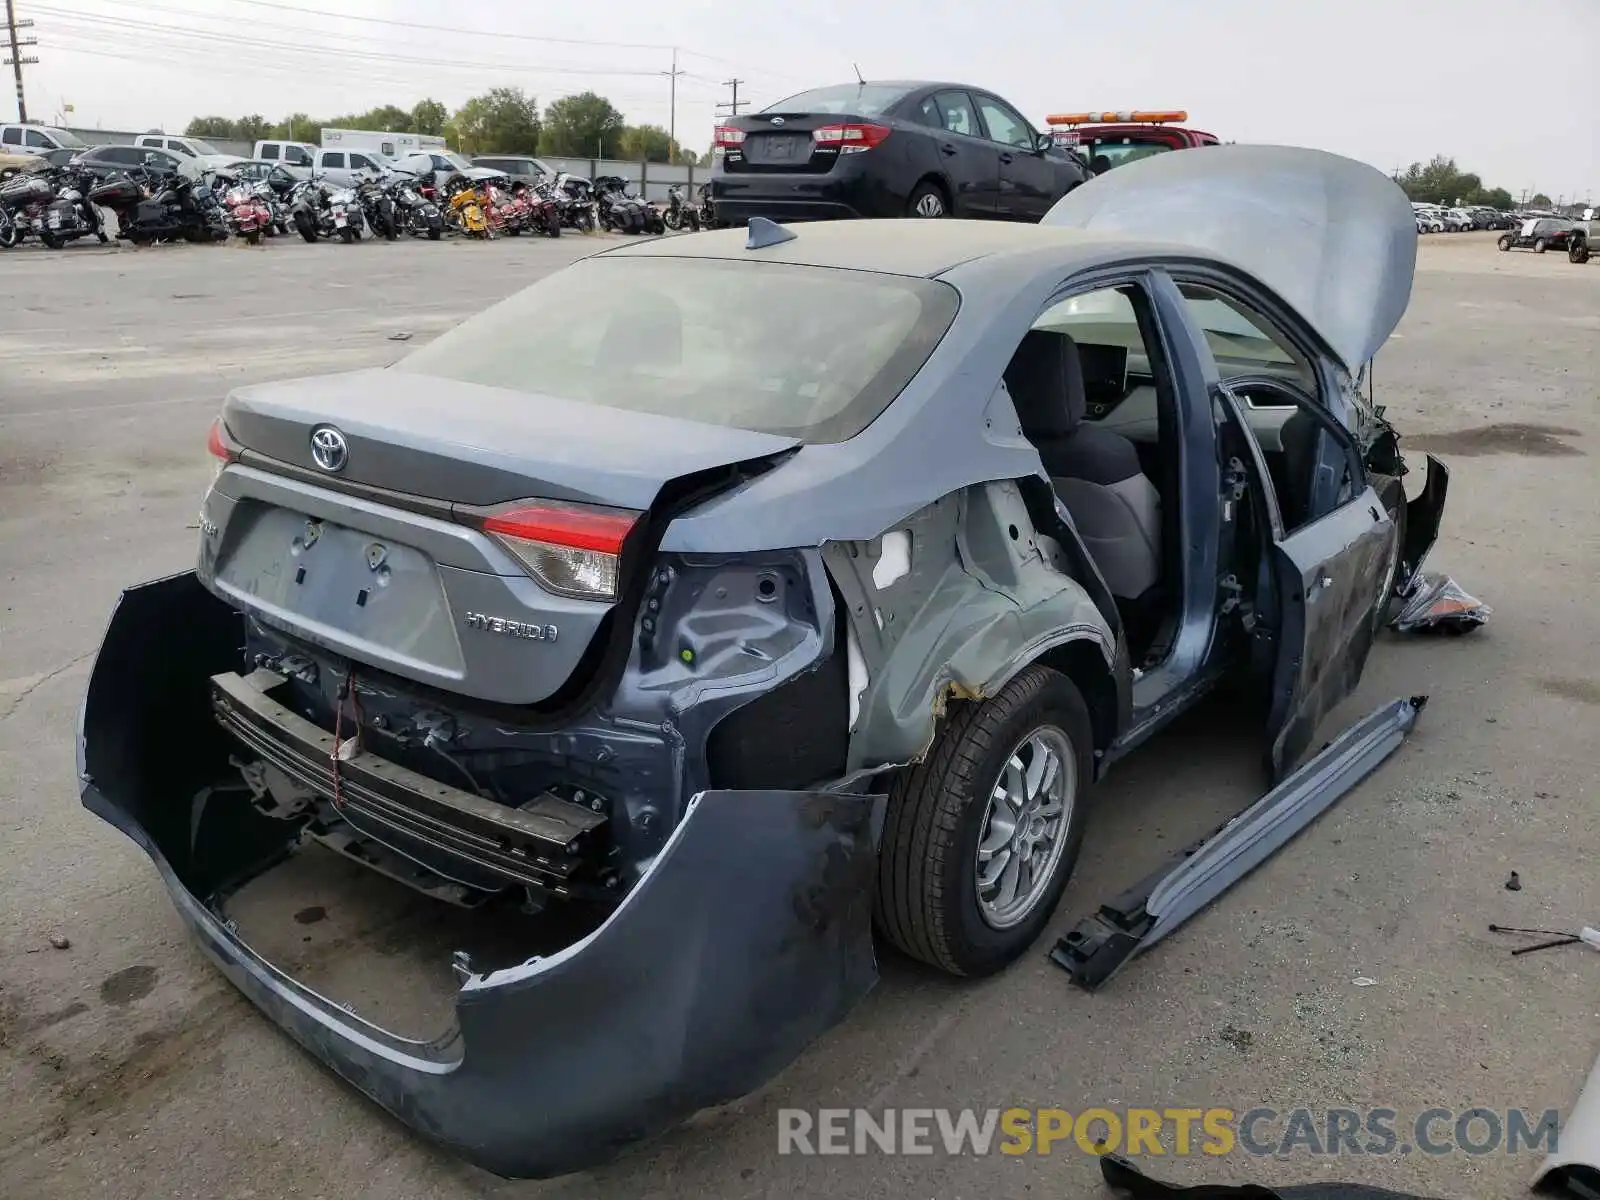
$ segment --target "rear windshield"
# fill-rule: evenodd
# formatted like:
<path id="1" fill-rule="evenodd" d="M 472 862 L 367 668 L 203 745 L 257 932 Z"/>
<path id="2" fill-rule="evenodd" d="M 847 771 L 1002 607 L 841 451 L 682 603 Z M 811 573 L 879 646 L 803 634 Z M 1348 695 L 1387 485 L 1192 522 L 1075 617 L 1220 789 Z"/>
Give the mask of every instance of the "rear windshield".
<path id="1" fill-rule="evenodd" d="M 601 256 L 553 274 L 448 332 L 394 365 L 396 370 L 526 392 L 535 417 L 540 395 L 825 443 L 849 440 L 877 418 L 923 364 L 954 319 L 959 300 L 953 288 L 937 281 L 847 270 L 710 259 Z"/>
<path id="2" fill-rule="evenodd" d="M 56 141 L 63 147 L 86 149 L 85 143 L 75 135 L 65 130 L 59 129 L 50 130 Z"/>
<path id="3" fill-rule="evenodd" d="M 909 89 L 901 86 L 870 84 L 849 85 L 845 84 L 815 89 L 797 94 L 770 106 L 760 111 L 776 113 L 822 113 L 870 116 L 882 114 L 907 94 Z"/>

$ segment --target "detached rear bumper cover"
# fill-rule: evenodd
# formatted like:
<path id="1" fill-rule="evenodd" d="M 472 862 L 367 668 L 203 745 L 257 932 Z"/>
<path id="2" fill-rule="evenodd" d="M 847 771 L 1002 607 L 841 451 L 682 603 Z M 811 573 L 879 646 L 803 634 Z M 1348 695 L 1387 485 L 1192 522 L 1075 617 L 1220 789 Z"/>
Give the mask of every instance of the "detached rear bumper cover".
<path id="1" fill-rule="evenodd" d="M 208 720 L 208 674 L 199 661 L 226 649 L 235 632 L 224 623 L 195 629 L 192 643 L 157 648 L 139 634 L 152 612 L 196 585 L 188 573 L 131 589 L 120 598 L 93 672 L 80 723 L 78 761 L 83 805 L 131 837 L 152 857 L 178 909 L 207 953 L 236 986 L 310 1052 L 410 1127 L 492 1172 L 511 1177 L 546 1177 L 600 1164 L 633 1143 L 667 1130 L 702 1108 L 746 1094 L 763 1084 L 852 1009 L 877 980 L 869 927 L 873 865 L 870 797 L 822 792 L 701 792 L 649 872 L 599 930 L 554 955 L 466 981 L 457 999 L 457 1027 L 433 1043 L 405 1040 L 366 1022 L 277 969 L 243 942 L 214 908 L 214 897 L 264 865 L 245 816 L 206 804 L 190 785 L 215 763 L 180 761 L 184 731 Z"/>

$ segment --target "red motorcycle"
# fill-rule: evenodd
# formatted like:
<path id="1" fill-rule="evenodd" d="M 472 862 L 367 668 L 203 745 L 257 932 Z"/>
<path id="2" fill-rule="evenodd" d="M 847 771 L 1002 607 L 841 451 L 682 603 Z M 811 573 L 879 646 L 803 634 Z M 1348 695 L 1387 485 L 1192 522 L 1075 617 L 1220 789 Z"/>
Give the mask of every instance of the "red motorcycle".
<path id="1" fill-rule="evenodd" d="M 541 188 L 524 184 L 519 186 L 529 213 L 529 228 L 551 237 L 559 237 L 562 229 L 562 207 L 553 186 Z"/>
<path id="2" fill-rule="evenodd" d="M 491 228 L 511 236 L 518 236 L 529 226 L 529 210 L 526 201 L 518 191 L 509 191 L 498 181 L 488 181 L 483 188 L 485 217 Z"/>
<path id="3" fill-rule="evenodd" d="M 235 234 L 251 245 L 258 245 L 264 236 L 270 235 L 273 223 L 272 211 L 253 190 L 244 184 L 234 184 L 224 193 L 223 202 L 230 227 Z"/>

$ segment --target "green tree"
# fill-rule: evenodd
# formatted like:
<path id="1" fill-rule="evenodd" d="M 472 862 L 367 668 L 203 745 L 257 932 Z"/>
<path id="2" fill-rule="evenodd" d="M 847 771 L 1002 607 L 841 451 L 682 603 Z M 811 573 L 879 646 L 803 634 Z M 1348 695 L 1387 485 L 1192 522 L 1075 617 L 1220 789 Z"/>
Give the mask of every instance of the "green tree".
<path id="1" fill-rule="evenodd" d="M 252 114 L 234 121 L 232 137 L 253 142 L 271 137 L 272 126 L 261 114 Z"/>
<path id="2" fill-rule="evenodd" d="M 271 135 L 273 139 L 316 143 L 320 138 L 319 130 L 327 123 L 304 113 L 297 112 L 290 115 L 273 127 Z"/>
<path id="3" fill-rule="evenodd" d="M 442 136 L 449 118 L 448 110 L 438 101 L 428 98 L 417 102 L 411 112 L 411 131 L 421 135 Z"/>
<path id="4" fill-rule="evenodd" d="M 1553 201 L 1548 195 L 1541 192 L 1537 192 L 1529 199 L 1529 206 L 1535 208 L 1549 208 L 1553 206 Z"/>
<path id="5" fill-rule="evenodd" d="M 334 118 L 332 124 L 336 127 L 375 131 L 400 132 L 411 132 L 412 115 L 409 111 L 393 105 L 383 105 L 362 113 Z"/>
<path id="6" fill-rule="evenodd" d="M 593 92 L 585 92 L 555 101 L 545 111 L 540 148 L 541 153 L 562 156 L 602 156 L 619 154 L 625 125 L 623 115 L 606 99 Z"/>
<path id="7" fill-rule="evenodd" d="M 204 138 L 229 138 L 234 136 L 233 132 L 235 124 L 231 119 L 219 116 L 207 116 L 193 118 L 184 129 L 185 136 Z"/>
<path id="8" fill-rule="evenodd" d="M 1502 188 L 1487 189 L 1482 195 L 1481 203 L 1503 211 L 1507 211 L 1514 207 L 1514 199 L 1510 192 Z"/>
<path id="9" fill-rule="evenodd" d="M 458 147 L 464 153 L 473 154 L 499 152 L 533 154 L 538 152 L 542 125 L 536 101 L 519 88 L 501 87 L 469 99 L 452 120 Z"/>
<path id="10" fill-rule="evenodd" d="M 681 162 L 693 157 L 692 152 L 686 155 L 682 148 L 672 141 L 666 129 L 654 125 L 626 126 L 620 140 L 620 157 L 632 160 L 642 159 L 651 162 Z"/>

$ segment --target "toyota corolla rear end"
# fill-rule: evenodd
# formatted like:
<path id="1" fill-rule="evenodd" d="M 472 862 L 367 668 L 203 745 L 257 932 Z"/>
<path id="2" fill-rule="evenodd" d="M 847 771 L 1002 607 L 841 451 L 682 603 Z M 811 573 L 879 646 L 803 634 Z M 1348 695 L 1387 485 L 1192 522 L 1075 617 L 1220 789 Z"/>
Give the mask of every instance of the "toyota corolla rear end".
<path id="1" fill-rule="evenodd" d="M 209 441 L 218 471 L 202 503 L 197 570 L 128 589 L 113 612 L 82 710 L 78 760 L 84 804 L 147 850 L 202 946 L 233 982 L 309 1051 L 412 1127 L 501 1175 L 544 1176 L 580 1168 L 761 1084 L 863 997 L 876 977 L 870 937 L 871 800 L 842 788 L 850 709 L 834 594 L 815 546 L 689 554 L 662 549 L 675 520 L 737 493 L 814 444 L 845 442 L 883 410 L 950 324 L 956 303 L 942 283 L 773 264 L 599 256 L 549 278 L 383 370 L 243 388 L 228 397 Z M 514 951 L 488 962 L 457 952 L 453 1021 L 420 1041 L 381 1027 L 267 959 L 229 911 L 235 897 L 282 866 L 334 853 L 444 903 L 508 923 Z"/>
<path id="2" fill-rule="evenodd" d="M 715 129 L 716 164 L 709 187 L 717 223 L 743 227 L 753 215 L 779 221 L 899 217 L 905 215 L 910 193 L 920 178 L 938 165 L 923 159 L 932 155 L 931 142 L 891 116 L 912 85 L 875 83 L 820 88 L 794 96 L 758 113 L 732 118 Z"/>

